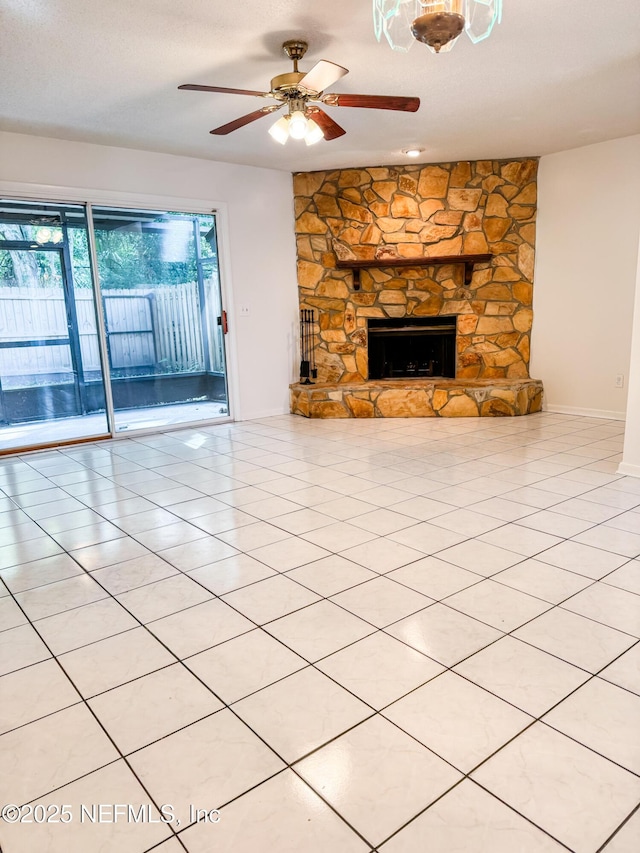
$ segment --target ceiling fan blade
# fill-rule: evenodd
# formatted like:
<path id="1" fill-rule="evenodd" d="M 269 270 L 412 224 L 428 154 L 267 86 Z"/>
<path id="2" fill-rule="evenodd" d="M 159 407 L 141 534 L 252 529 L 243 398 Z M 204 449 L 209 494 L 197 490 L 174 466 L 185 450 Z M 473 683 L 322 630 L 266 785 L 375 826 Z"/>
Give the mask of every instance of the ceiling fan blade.
<path id="1" fill-rule="evenodd" d="M 226 135 L 252 122 L 281 108 L 284 104 L 278 104 L 265 107 L 248 114 L 210 131 L 214 135 Z"/>
<path id="2" fill-rule="evenodd" d="M 420 99 L 416 97 L 384 96 L 370 95 L 344 94 L 335 94 L 331 93 L 322 97 L 322 102 L 330 106 L 351 107 L 377 109 L 401 111 L 413 112 L 417 111 L 420 105 Z"/>
<path id="3" fill-rule="evenodd" d="M 299 82 L 299 85 L 313 92 L 321 92 L 336 82 L 348 73 L 348 69 L 326 60 L 320 60 L 311 68 Z"/>
<path id="4" fill-rule="evenodd" d="M 269 93 L 251 90 L 210 86 L 197 84 L 182 84 L 177 89 L 184 90 L 201 91 L 208 92 L 234 94 L 256 96 L 269 96 Z"/>
<path id="5" fill-rule="evenodd" d="M 347 132 L 339 125 L 324 111 L 317 107 L 312 107 L 308 109 L 307 114 L 316 122 L 323 132 L 325 140 L 330 141 L 345 134 Z"/>

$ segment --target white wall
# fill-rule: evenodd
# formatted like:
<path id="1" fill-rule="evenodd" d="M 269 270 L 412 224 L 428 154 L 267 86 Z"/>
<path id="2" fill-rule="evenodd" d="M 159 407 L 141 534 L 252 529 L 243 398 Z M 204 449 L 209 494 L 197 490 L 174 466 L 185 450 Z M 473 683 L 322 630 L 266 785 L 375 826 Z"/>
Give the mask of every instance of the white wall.
<path id="1" fill-rule="evenodd" d="M 640 246 L 639 246 L 633 326 L 633 335 L 631 349 L 631 361 L 627 407 L 627 415 L 625 429 L 625 439 L 623 455 L 623 459 L 619 467 L 619 473 L 640 477 Z"/>
<path id="2" fill-rule="evenodd" d="M 546 406 L 550 410 L 606 417 L 624 418 L 631 352 L 631 338 L 640 220 L 640 136 L 633 136 L 542 157 L 540 162 L 531 375 L 544 381 Z M 624 374 L 624 388 L 615 388 L 616 374 Z"/>
<path id="3" fill-rule="evenodd" d="M 292 185 L 290 173 L 163 154 L 0 132 L 0 191 L 15 190 L 28 184 L 76 190 L 69 200 L 85 196 L 84 189 L 116 194 L 127 193 L 132 203 L 149 196 L 200 201 L 205 210 L 221 202 L 226 213 L 228 243 L 220 245 L 221 261 L 225 264 L 231 349 L 235 352 L 235 364 L 231 363 L 233 415 L 237 418 L 254 418 L 288 411 L 288 385 L 295 377 L 297 320 L 298 314 Z M 249 316 L 239 316 L 239 306 L 249 307 Z M 90 191 L 84 200 L 91 201 Z"/>

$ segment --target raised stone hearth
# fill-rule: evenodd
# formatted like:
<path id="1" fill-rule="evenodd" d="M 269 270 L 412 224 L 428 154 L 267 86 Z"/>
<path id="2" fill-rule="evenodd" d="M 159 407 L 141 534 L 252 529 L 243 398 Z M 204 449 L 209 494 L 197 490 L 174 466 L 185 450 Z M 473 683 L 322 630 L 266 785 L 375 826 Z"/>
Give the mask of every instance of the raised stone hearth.
<path id="1" fill-rule="evenodd" d="M 310 418 L 437 417 L 519 416 L 541 411 L 543 390 L 542 383 L 537 380 L 437 380 L 413 379 L 409 380 L 385 380 L 354 383 L 324 383 L 312 385 L 291 384 L 291 412 Z"/>
<path id="2" fill-rule="evenodd" d="M 294 183 L 300 308 L 315 310 L 315 360 L 318 383 L 313 389 L 293 387 L 293 411 L 309 416 L 334 417 L 365 416 L 394 416 L 391 410 L 417 415 L 464 415 L 523 414 L 539 409 L 542 386 L 529 378 L 535 236 L 537 159 L 505 161 L 469 161 L 424 165 L 372 167 L 295 174 Z M 388 331 L 403 318 L 416 326 L 427 317 L 448 317 L 455 328 L 454 356 L 440 357 L 436 350 L 403 347 L 404 366 L 398 366 L 398 351 L 369 359 L 369 338 L 378 323 Z M 399 374 L 416 378 L 391 380 L 394 386 L 370 378 Z"/>

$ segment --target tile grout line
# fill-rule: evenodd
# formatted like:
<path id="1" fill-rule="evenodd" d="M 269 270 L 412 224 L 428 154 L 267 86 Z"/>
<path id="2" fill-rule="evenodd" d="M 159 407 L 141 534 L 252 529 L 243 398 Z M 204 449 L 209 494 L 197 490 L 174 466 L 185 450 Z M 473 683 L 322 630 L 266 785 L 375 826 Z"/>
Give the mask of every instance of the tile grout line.
<path id="1" fill-rule="evenodd" d="M 176 660 L 175 662 L 181 665 L 209 691 L 223 706 L 223 708 L 218 709 L 202 719 L 207 719 L 214 716 L 216 714 L 221 710 L 225 709 L 231 711 L 235 718 L 239 720 L 241 724 L 251 731 L 253 735 L 257 737 L 270 751 L 274 753 L 279 760 L 286 766 L 277 772 L 279 773 L 287 769 L 293 769 L 292 765 L 288 762 L 276 751 L 274 747 L 265 740 L 259 733 L 255 731 L 251 725 L 246 722 L 243 718 L 239 716 L 237 712 L 217 694 L 212 689 L 209 685 L 205 682 L 195 673 L 188 668 L 182 659 L 177 656 L 165 643 L 146 629 L 156 641 L 160 643 Z M 154 799 L 150 796 L 149 792 L 128 760 L 128 756 L 141 750 L 135 750 L 131 753 L 123 754 L 117 746 L 115 742 L 89 704 L 88 699 L 84 698 L 83 694 L 78 689 L 75 684 L 58 659 L 58 657 L 53 655 L 50 648 L 33 623 L 17 601 L 11 592 L 9 593 L 17 605 L 22 611 L 27 619 L 29 624 L 34 628 L 58 665 L 64 674 L 72 684 L 74 688 L 81 698 L 81 702 L 90 712 L 92 716 L 98 723 L 100 727 L 105 733 L 120 756 L 125 762 L 130 771 L 150 798 L 150 800 L 159 812 L 158 807 Z M 338 812 L 334 808 L 334 807 L 319 794 L 318 795 L 322 800 L 349 828 L 359 836 L 368 844 L 362 835 Z M 170 737 L 178 731 L 179 731 L 184 729 L 195 723 L 192 722 L 171 733 L 160 738 L 155 741 L 140 748 L 143 749 Z M 75 782 L 84 777 L 90 775 L 90 772 L 70 781 L 58 787 L 64 787 Z M 134 614 L 130 613 L 131 616 L 139 622 L 139 627 L 147 628 Z M 59 789 L 57 788 L 39 796 L 39 798 L 45 797 Z M 175 836 L 177 837 L 180 833 L 175 831 L 172 824 L 170 824 L 171 829 Z M 258 786 L 272 777 L 268 777 L 266 780 L 251 787 L 258 787 Z M 115 596 L 113 596 L 106 590 L 104 591 L 108 593 L 108 596 L 115 599 Z M 124 685 L 120 684 L 110 689 L 115 689 Z M 91 574 L 83 567 L 81 567 L 86 574 Z M 42 719 L 46 718 L 46 717 L 59 712 L 52 712 L 52 714 L 46 715 Z M 186 826 L 179 831 L 181 832 L 190 827 Z M 261 629 L 260 626 L 254 623 L 255 628 Z M 176 664 L 168 664 L 167 667 L 160 668 L 163 669 Z M 145 676 L 144 675 L 132 680 L 137 680 Z M 248 792 L 244 791 L 239 796 L 245 795 L 243 794 Z M 151 673 L 146 673 L 145 675 L 153 674 Z M 73 703 L 77 705 L 81 703 Z M 223 809 L 223 806 L 218 807 Z M 228 802 L 223 805 L 226 806 Z M 100 583 L 97 580 L 96 583 Z M 103 768 L 97 768 L 98 770 Z"/>
<path id="2" fill-rule="evenodd" d="M 374 627 L 376 631 L 382 631 L 385 629 L 381 629 L 376 626 L 372 626 Z M 378 577 L 384 577 L 385 575 L 385 573 L 377 573 L 378 575 Z M 482 579 L 487 579 L 489 578 L 484 578 L 481 576 L 479 576 L 478 584 Z M 269 524 L 269 520 L 267 519 L 258 519 L 261 521 L 265 521 Z M 324 596 L 320 599 L 323 600 L 330 600 L 325 596 Z M 115 596 L 110 593 L 107 593 L 113 598 L 115 598 Z M 554 609 L 552 608 L 558 605 L 553 605 L 548 609 Z M 457 510 L 455 509 L 460 509 L 460 507 L 455 507 L 453 511 Z M 620 514 L 621 514 L 624 512 L 626 512 L 626 510 L 622 510 Z M 279 573 L 284 575 L 287 573 L 285 572 L 284 572 Z M 524 557 L 524 558 L 525 560 L 530 558 Z M 290 569 L 292 570 L 288 570 L 288 571 L 292 571 L 295 569 Z M 183 574 L 187 574 L 186 572 L 182 572 Z M 566 537 L 560 537 L 563 538 L 566 540 Z M 85 571 L 88 573 L 89 573 L 88 571 L 83 569 Z M 505 522 L 506 525 L 509 522 Z M 219 599 L 219 595 L 214 597 L 218 597 Z M 375 709 L 374 708 L 374 712 L 377 713 L 379 712 L 375 712 Z M 376 509 L 380 507 L 375 507 Z M 346 612 L 351 612 L 347 610 Z M 598 487 L 593 487 L 596 488 L 600 488 Z M 181 571 L 183 570 L 179 570 L 177 571 Z M 411 589 L 410 587 L 407 588 Z M 426 553 L 425 556 L 427 556 Z M 205 589 L 207 589 L 206 586 Z M 207 590 L 207 591 L 211 592 L 208 590 Z M 437 600 L 440 601 L 440 599 Z M 313 664 L 310 665 L 313 666 Z M 307 507 L 302 507 L 305 508 Z M 415 522 L 418 523 L 420 522 Z M 134 538 L 136 537 L 131 537 Z M 374 579 L 373 577 L 372 580 Z M 360 618 L 362 617 L 357 617 Z M 229 641 L 224 641 L 227 642 Z M 625 652 L 621 653 L 622 654 Z M 474 538 L 473 536 L 472 538 Z M 520 562 L 522 562 L 521 560 Z M 392 569 L 391 571 L 393 571 Z M 455 594 L 454 592 L 453 594 Z M 429 604 L 428 606 L 430 606 Z M 260 627 L 259 625 L 258 627 Z M 386 627 L 388 627 L 387 625 Z M 516 630 L 515 628 L 514 630 Z M 411 648 L 410 646 L 409 648 Z M 299 758 L 298 760 L 300 760 Z"/>

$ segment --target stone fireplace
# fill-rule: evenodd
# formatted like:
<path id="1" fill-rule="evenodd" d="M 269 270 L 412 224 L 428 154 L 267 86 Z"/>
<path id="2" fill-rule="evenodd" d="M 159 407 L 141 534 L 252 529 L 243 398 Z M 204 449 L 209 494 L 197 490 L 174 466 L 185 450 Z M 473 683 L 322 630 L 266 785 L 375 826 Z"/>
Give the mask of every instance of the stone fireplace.
<path id="1" fill-rule="evenodd" d="M 537 159 L 506 161 L 482 161 L 394 167 L 375 167 L 295 174 L 294 187 L 300 307 L 316 311 L 315 358 L 318 374 L 316 386 L 292 386 L 292 412 L 314 417 L 524 414 L 541 408 L 542 384 L 528 377 L 535 239 Z"/>

